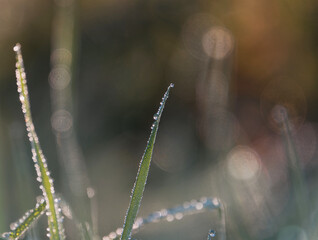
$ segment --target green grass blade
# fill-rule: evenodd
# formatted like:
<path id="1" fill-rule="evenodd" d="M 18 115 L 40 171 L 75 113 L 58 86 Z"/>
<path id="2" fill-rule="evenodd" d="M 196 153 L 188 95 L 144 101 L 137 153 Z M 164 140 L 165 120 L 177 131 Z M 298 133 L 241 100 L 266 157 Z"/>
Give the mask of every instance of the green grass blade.
<path id="1" fill-rule="evenodd" d="M 46 206 L 46 201 L 42 198 L 36 205 L 34 209 L 32 209 L 25 214 L 22 218 L 15 223 L 13 224 L 13 228 L 11 232 L 4 233 L 2 236 L 5 239 L 13 239 L 15 240 L 21 238 L 24 234 L 37 219 L 45 212 Z"/>
<path id="2" fill-rule="evenodd" d="M 140 163 L 139 168 L 134 186 L 132 192 L 130 203 L 127 211 L 123 227 L 123 232 L 120 240 L 129 240 L 131 233 L 140 205 L 144 190 L 148 175 L 152 156 L 155 141 L 161 116 L 167 99 L 168 98 L 170 89 L 175 85 L 170 84 L 163 98 L 157 113 L 154 116 L 155 121 L 150 129 L 152 129 L 145 151 Z"/>
<path id="3" fill-rule="evenodd" d="M 51 240 L 60 240 L 64 238 L 64 230 L 62 224 L 62 218 L 60 217 L 58 204 L 54 195 L 55 192 L 52 179 L 48 170 L 46 160 L 42 152 L 37 134 L 36 134 L 34 126 L 32 119 L 26 78 L 20 44 L 16 44 L 14 50 L 16 53 L 16 71 L 17 85 L 19 96 L 22 106 L 22 111 L 24 115 L 28 136 L 31 144 L 32 156 L 35 166 L 36 172 L 38 176 L 37 180 L 42 183 L 39 188 L 43 191 L 43 195 L 47 204 L 47 211 L 49 231 L 48 235 Z"/>

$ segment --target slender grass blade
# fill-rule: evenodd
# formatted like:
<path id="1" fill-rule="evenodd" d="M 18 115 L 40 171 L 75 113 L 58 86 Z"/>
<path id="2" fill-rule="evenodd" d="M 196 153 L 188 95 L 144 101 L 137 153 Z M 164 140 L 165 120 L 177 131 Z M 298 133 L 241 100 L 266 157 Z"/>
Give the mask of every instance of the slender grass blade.
<path id="1" fill-rule="evenodd" d="M 31 113 L 28 90 L 26 77 L 21 50 L 21 45 L 17 43 L 13 50 L 16 52 L 16 68 L 17 88 L 22 106 L 22 111 L 24 115 L 25 122 L 29 140 L 31 144 L 32 156 L 35 166 L 36 172 L 38 176 L 37 180 L 41 183 L 40 188 L 42 191 L 45 198 L 47 211 L 49 231 L 48 235 L 51 240 L 59 240 L 64 239 L 64 231 L 62 223 L 62 218 L 59 213 L 59 208 L 57 199 L 55 197 L 55 192 L 53 184 L 53 180 L 50 175 L 44 155 L 40 146 L 39 140 L 35 130 L 32 118 Z"/>
<path id="2" fill-rule="evenodd" d="M 24 233 L 28 230 L 33 223 L 35 223 L 38 218 L 45 212 L 46 206 L 46 201 L 42 198 L 36 205 L 34 209 L 32 209 L 25 213 L 25 215 L 15 223 L 12 224 L 12 231 L 10 232 L 5 233 L 1 236 L 5 239 L 12 239 L 16 240 L 22 237 L 23 237 Z"/>
<path id="3" fill-rule="evenodd" d="M 172 84 L 171 83 L 163 97 L 159 107 L 158 111 L 154 116 L 154 122 L 151 128 L 151 133 L 144 153 L 140 163 L 139 168 L 134 186 L 132 192 L 130 203 L 126 215 L 123 227 L 123 232 L 120 240 L 126 240 L 130 239 L 130 237 L 133 227 L 140 205 L 143 194 L 145 187 L 149 171 L 153 150 L 157 132 L 160 120 L 166 101 L 168 98 L 170 89 L 175 85 Z"/>

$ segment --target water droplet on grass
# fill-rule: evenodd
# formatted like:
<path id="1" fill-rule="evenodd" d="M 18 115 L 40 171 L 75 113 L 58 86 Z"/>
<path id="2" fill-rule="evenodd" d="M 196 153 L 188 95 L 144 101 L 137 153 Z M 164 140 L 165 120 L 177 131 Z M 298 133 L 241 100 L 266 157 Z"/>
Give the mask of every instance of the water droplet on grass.
<path id="1" fill-rule="evenodd" d="M 216 235 L 216 231 L 214 230 L 210 230 L 208 236 L 208 240 L 210 240 L 210 239 L 215 237 Z"/>

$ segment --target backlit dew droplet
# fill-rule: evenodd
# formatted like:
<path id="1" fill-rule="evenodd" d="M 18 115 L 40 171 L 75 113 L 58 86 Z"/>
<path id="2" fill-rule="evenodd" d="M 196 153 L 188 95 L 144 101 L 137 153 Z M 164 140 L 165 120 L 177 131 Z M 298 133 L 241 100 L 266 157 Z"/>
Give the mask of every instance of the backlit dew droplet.
<path id="1" fill-rule="evenodd" d="M 183 214 L 181 213 L 177 213 L 175 216 L 176 221 L 177 220 L 181 220 L 183 218 Z"/>
<path id="2" fill-rule="evenodd" d="M 208 238 L 206 239 L 210 240 L 210 239 L 215 237 L 216 235 L 216 231 L 214 230 L 210 230 L 208 236 Z"/>
<path id="3" fill-rule="evenodd" d="M 157 113 L 153 115 L 153 119 L 156 120 L 158 119 L 158 114 Z"/>
<path id="4" fill-rule="evenodd" d="M 1 235 L 1 236 L 6 239 L 9 239 L 10 235 L 10 232 L 6 232 Z"/>
<path id="5" fill-rule="evenodd" d="M 169 223 L 170 222 L 174 220 L 174 216 L 172 215 L 168 215 L 166 219 Z"/>
<path id="6" fill-rule="evenodd" d="M 202 203 L 197 203 L 195 206 L 196 209 L 199 210 L 203 209 L 203 207 L 204 207 Z"/>
<path id="7" fill-rule="evenodd" d="M 110 238 L 112 239 L 116 238 L 117 234 L 115 232 L 111 232 L 109 235 Z"/>
<path id="8" fill-rule="evenodd" d="M 14 46 L 13 50 L 16 52 L 17 52 L 21 49 L 21 45 L 18 43 Z"/>
<path id="9" fill-rule="evenodd" d="M 220 202 L 218 198 L 213 198 L 212 202 L 215 206 L 219 206 L 220 204 Z"/>

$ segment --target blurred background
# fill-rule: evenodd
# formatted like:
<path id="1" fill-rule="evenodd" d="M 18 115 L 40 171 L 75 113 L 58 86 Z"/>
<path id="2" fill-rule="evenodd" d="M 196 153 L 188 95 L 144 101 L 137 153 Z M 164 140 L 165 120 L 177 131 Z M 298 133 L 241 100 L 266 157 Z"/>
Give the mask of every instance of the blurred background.
<path id="1" fill-rule="evenodd" d="M 161 120 L 148 181 L 139 214 L 144 216 L 154 211 L 206 196 L 220 197 L 226 207 L 227 239 L 317 239 L 318 209 L 317 185 L 318 155 L 318 67 L 318 2 L 311 0 L 302 1 L 234 0 L 218 1 L 202 0 L 194 1 L 184 0 L 88 1 L 64 0 L 46 1 L 0 0 L 0 232 L 8 231 L 9 225 L 35 204 L 35 197 L 41 194 L 36 179 L 15 83 L 15 57 L 12 49 L 16 42 L 21 43 L 29 87 L 34 123 L 55 182 L 55 188 L 70 204 L 79 218 L 92 222 L 93 231 L 102 237 L 122 225 L 138 166 L 150 132 L 150 127 L 164 92 L 171 83 L 175 83 Z M 206 239 L 209 229 L 216 229 L 220 221 L 216 212 L 208 212 L 169 223 L 157 223 L 146 228 L 135 236 L 139 239 Z M 66 234 L 69 239 L 77 239 L 75 227 L 66 219 Z M 287 110 L 289 119 L 281 121 L 281 109 Z"/>

